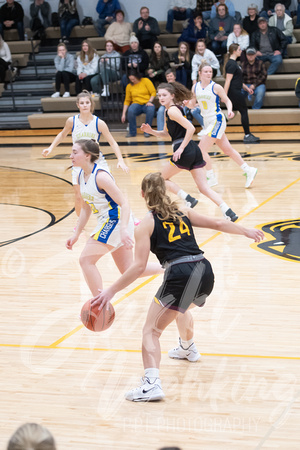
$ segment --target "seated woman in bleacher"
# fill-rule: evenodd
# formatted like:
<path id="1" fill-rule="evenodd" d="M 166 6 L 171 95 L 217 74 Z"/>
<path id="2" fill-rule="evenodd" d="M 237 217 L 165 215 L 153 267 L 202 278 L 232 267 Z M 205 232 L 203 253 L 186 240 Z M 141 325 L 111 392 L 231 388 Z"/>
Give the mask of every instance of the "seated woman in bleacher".
<path id="1" fill-rule="evenodd" d="M 188 27 L 184 29 L 180 37 L 179 37 L 177 42 L 179 43 L 183 41 L 188 43 L 189 44 L 191 49 L 194 50 L 195 46 L 196 43 L 198 39 L 206 39 L 207 37 L 207 27 L 205 23 L 204 24 L 203 19 L 201 11 L 196 11 L 194 14 L 194 19 L 190 21 Z"/>
<path id="2" fill-rule="evenodd" d="M 150 56 L 148 72 L 148 76 L 156 87 L 160 83 L 166 81 L 165 74 L 166 70 L 170 68 L 170 60 L 169 55 L 163 48 L 161 43 L 157 42 L 154 45 Z"/>
<path id="3" fill-rule="evenodd" d="M 70 83 L 76 81 L 76 75 L 72 72 L 74 72 L 74 57 L 72 54 L 68 53 L 66 45 L 64 43 L 60 43 L 57 47 L 57 54 L 54 59 L 54 62 L 56 70 L 56 75 L 55 80 L 56 92 L 50 97 L 55 98 L 60 97 L 60 91 L 62 82 L 63 83 L 65 91 L 63 95 L 63 98 L 70 97 Z"/>
<path id="4" fill-rule="evenodd" d="M 172 54 L 172 61 L 176 70 L 176 80 L 181 83 L 188 88 L 191 88 L 191 62 L 194 54 L 190 51 L 188 42 L 181 41 L 178 47 L 178 51 Z"/>
<path id="5" fill-rule="evenodd" d="M 3 83 L 5 80 L 6 71 L 7 71 L 12 61 L 11 54 L 8 44 L 5 42 L 0 33 L 0 83 Z"/>
<path id="6" fill-rule="evenodd" d="M 228 14 L 228 7 L 224 4 L 219 4 L 216 9 L 217 11 L 217 16 L 210 21 L 209 30 L 209 37 L 211 41 L 211 49 L 216 55 L 223 54 L 227 52 L 227 40 L 228 36 L 233 30 L 234 21 L 233 17 Z"/>
<path id="7" fill-rule="evenodd" d="M 240 44 L 239 45 L 242 51 L 240 59 L 241 62 L 245 61 L 246 57 L 246 50 L 249 46 L 249 34 L 242 27 L 239 23 L 235 24 L 234 24 L 232 33 L 230 33 L 227 39 L 227 51 L 229 51 L 229 48 L 232 43 Z"/>
<path id="8" fill-rule="evenodd" d="M 87 40 L 83 40 L 81 48 L 81 51 L 76 61 L 77 65 L 76 90 L 77 95 L 85 89 L 90 92 L 92 91 L 90 80 L 94 76 L 98 73 L 98 63 L 99 57 L 95 49 L 91 46 Z"/>
<path id="9" fill-rule="evenodd" d="M 129 44 L 130 38 L 132 31 L 132 24 L 124 21 L 124 12 L 121 10 L 117 10 L 115 14 L 116 20 L 115 22 L 111 23 L 108 27 L 104 37 L 106 41 L 112 41 L 114 45 L 114 49 L 119 52 L 123 53 L 130 49 L 130 45 Z"/>
<path id="10" fill-rule="evenodd" d="M 144 113 L 146 116 L 145 122 L 151 126 L 155 113 L 155 107 L 153 103 L 156 96 L 156 90 L 152 82 L 147 78 L 142 78 L 135 68 L 130 71 L 128 76 L 129 82 L 126 87 L 126 92 L 121 119 L 122 123 L 125 123 L 126 119 L 126 113 L 129 124 L 129 132 L 125 137 L 132 137 L 136 136 L 137 132 L 136 117 Z M 151 135 L 144 133 L 145 138 Z"/>
<path id="11" fill-rule="evenodd" d="M 76 5 L 76 0 L 59 0 L 59 6 L 58 11 L 61 33 L 61 40 L 67 44 L 72 30 L 76 25 L 79 25 L 79 17 Z"/>
<path id="12" fill-rule="evenodd" d="M 93 93 L 100 93 L 102 90 L 101 96 L 106 97 L 110 95 L 109 88 L 109 82 L 113 82 L 120 79 L 120 72 L 121 56 L 118 52 L 114 50 L 114 44 L 110 39 L 106 43 L 106 53 L 100 57 L 100 63 L 99 67 L 100 73 L 91 78 L 91 85 Z"/>
<path id="13" fill-rule="evenodd" d="M 246 30 L 249 35 L 250 39 L 252 34 L 252 33 L 258 30 L 258 23 L 257 23 L 259 16 L 258 6 L 256 4 L 252 3 L 250 5 L 249 3 L 247 10 L 248 14 L 249 15 L 244 17 L 242 25 L 243 25 L 243 29 Z"/>
<path id="14" fill-rule="evenodd" d="M 213 79 L 217 74 L 218 70 L 220 69 L 220 65 L 218 60 L 215 54 L 210 50 L 206 48 L 205 40 L 199 39 L 196 44 L 196 48 L 195 53 L 192 59 L 192 77 L 191 75 L 193 85 L 196 84 L 198 75 L 199 68 L 204 59 L 206 63 L 210 65 L 213 71 Z"/>

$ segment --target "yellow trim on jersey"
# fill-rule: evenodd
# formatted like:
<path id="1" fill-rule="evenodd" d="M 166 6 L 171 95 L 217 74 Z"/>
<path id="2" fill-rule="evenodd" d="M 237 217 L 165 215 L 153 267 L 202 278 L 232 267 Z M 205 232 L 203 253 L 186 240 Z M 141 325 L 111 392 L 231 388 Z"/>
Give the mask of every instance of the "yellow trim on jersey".
<path id="1" fill-rule="evenodd" d="M 159 299 L 156 298 L 158 297 L 154 297 L 153 299 L 155 303 L 161 306 L 164 306 Z"/>
<path id="2" fill-rule="evenodd" d="M 108 218 L 103 224 L 103 225 L 100 230 L 96 233 L 94 234 L 93 238 L 96 240 L 98 240 L 98 238 L 105 225 L 109 222 L 110 219 Z"/>

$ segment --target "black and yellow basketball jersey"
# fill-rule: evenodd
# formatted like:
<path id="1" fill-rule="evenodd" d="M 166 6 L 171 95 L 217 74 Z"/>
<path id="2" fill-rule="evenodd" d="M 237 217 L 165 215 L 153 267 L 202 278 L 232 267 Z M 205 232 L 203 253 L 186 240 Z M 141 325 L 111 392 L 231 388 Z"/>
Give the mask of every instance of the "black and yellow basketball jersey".
<path id="1" fill-rule="evenodd" d="M 203 252 L 198 246 L 194 236 L 192 226 L 188 217 L 183 215 L 177 223 L 170 220 L 163 221 L 153 212 L 152 212 L 155 224 L 153 232 L 150 239 L 151 243 L 150 249 L 157 257 L 161 264 L 165 263 L 184 256 L 202 254 Z"/>
<path id="2" fill-rule="evenodd" d="M 186 132 L 186 128 L 182 127 L 179 123 L 169 118 L 168 112 L 166 109 L 166 125 L 168 132 L 171 136 L 172 142 L 179 139 L 183 139 L 185 136 Z M 171 107 L 175 106 L 176 107 L 180 110 L 183 115 L 184 115 L 183 110 L 180 106 L 176 105 L 172 105 Z"/>

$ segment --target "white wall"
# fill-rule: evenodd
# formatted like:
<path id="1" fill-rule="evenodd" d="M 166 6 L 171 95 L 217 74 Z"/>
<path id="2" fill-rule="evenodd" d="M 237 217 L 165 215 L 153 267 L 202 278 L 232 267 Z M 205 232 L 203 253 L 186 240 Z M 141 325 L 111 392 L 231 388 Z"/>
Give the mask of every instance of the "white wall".
<path id="1" fill-rule="evenodd" d="M 168 7 L 168 0 L 119 0 L 122 8 L 125 13 L 125 20 L 132 22 L 139 17 L 139 11 L 142 6 L 147 6 L 150 11 L 150 15 L 154 17 L 159 21 L 166 20 Z M 98 17 L 96 10 L 97 0 L 77 0 L 77 6 L 81 20 L 85 16 L 91 16 L 95 21 Z M 241 12 L 242 16 L 246 15 L 247 9 L 247 5 L 253 2 L 257 4 L 260 10 L 262 8 L 263 0 L 232 0 L 237 10 Z M 17 0 L 22 5 L 25 12 L 25 16 L 28 18 L 30 17 L 29 11 L 31 0 Z M 47 0 L 51 7 L 52 12 L 57 11 L 59 2 L 58 0 Z M 292 0 L 292 10 L 297 9 L 297 0 Z M 6 2 L 6 0 L 0 0 L 0 6 Z M 26 27 L 28 24 L 28 19 L 25 22 Z"/>

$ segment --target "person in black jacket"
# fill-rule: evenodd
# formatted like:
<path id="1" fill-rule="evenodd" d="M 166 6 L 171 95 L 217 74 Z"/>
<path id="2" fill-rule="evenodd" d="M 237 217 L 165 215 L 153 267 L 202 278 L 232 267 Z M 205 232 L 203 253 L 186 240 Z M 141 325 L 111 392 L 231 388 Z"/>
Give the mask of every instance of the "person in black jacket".
<path id="1" fill-rule="evenodd" d="M 258 7 L 256 4 L 252 3 L 253 4 L 249 4 L 247 10 L 248 14 L 249 15 L 244 17 L 243 22 L 243 29 L 246 30 L 249 35 L 250 39 L 253 32 L 259 30 L 257 21 L 258 21 L 259 16 Z"/>
<path id="2" fill-rule="evenodd" d="M 3 30 L 18 29 L 19 40 L 24 40 L 24 25 L 23 21 L 24 17 L 24 11 L 21 5 L 13 0 L 6 0 L 6 4 L 3 5 L 0 9 L 0 33 L 3 37 Z"/>
<path id="3" fill-rule="evenodd" d="M 122 69 L 125 73 L 122 77 L 122 84 L 124 89 L 128 83 L 127 74 L 129 72 L 133 69 L 136 69 L 139 74 L 143 77 L 144 76 L 149 64 L 149 57 L 146 51 L 140 48 L 139 41 L 133 33 L 129 40 L 130 46 L 130 50 L 126 51 L 123 55 L 122 62 Z"/>
<path id="4" fill-rule="evenodd" d="M 258 22 L 259 30 L 254 32 L 251 37 L 250 46 L 257 49 L 257 57 L 265 62 L 268 61 L 271 63 L 266 74 L 270 75 L 275 74 L 282 62 L 282 54 L 283 50 L 286 46 L 286 39 L 283 33 L 276 27 L 269 27 L 268 24 L 267 19 L 263 17 L 259 17 Z"/>
<path id="5" fill-rule="evenodd" d="M 146 7 L 142 7 L 140 10 L 141 17 L 135 20 L 133 24 L 133 31 L 139 40 L 140 44 L 143 49 L 153 49 L 154 44 L 157 40 L 158 35 L 160 35 L 160 29 L 157 20 L 149 15 L 149 9 Z"/>

